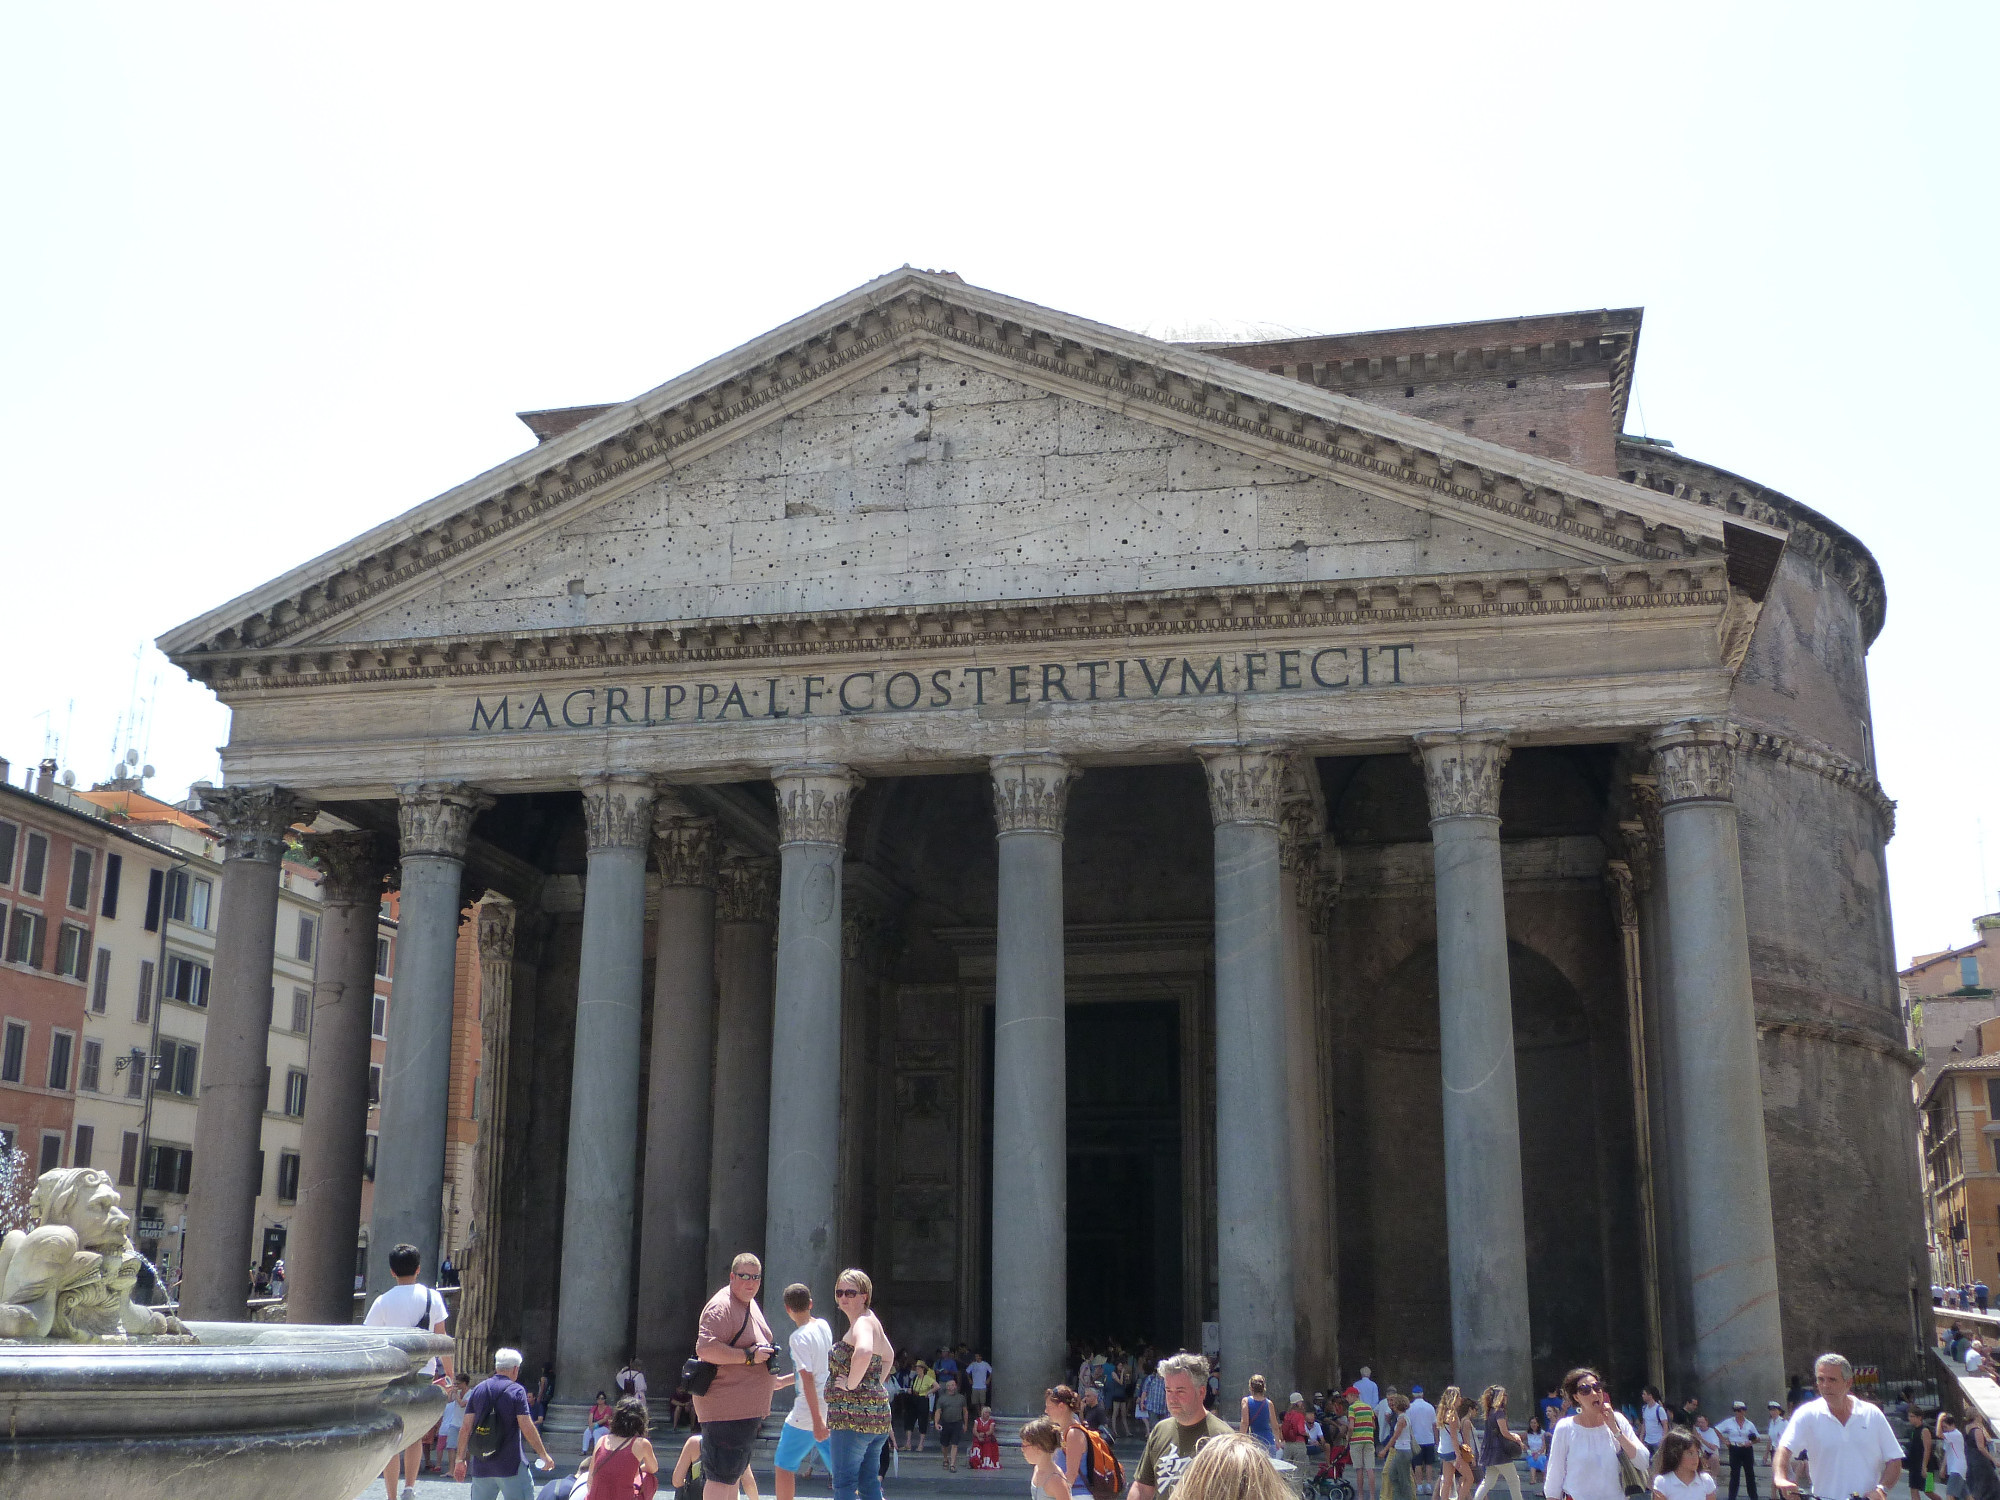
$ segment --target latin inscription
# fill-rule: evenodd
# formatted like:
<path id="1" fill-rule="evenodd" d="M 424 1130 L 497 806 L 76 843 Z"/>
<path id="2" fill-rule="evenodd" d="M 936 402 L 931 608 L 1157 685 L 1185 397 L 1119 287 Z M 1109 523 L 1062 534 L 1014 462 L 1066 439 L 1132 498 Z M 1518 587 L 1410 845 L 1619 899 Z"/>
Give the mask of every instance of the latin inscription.
<path id="1" fill-rule="evenodd" d="M 1401 686 L 1412 680 L 1415 643 L 1391 642 L 1186 656 L 1138 657 L 907 670 L 877 668 L 838 673 L 583 687 L 474 700 L 469 727 L 471 733 L 577 730 L 979 708 L 1037 708 L 1051 704 L 1217 697 L 1246 693 L 1301 691 L 1334 692 Z"/>

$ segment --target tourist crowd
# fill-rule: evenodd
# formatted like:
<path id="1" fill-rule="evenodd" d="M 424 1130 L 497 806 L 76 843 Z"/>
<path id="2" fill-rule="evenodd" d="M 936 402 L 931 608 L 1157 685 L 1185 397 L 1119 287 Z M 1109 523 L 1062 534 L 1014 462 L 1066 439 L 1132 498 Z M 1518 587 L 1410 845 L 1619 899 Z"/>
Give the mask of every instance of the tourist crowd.
<path id="1" fill-rule="evenodd" d="M 1526 1409 L 1521 1427 L 1507 1389 L 1444 1387 L 1433 1403 L 1421 1385 L 1379 1387 L 1367 1366 L 1345 1390 L 1288 1393 L 1282 1406 L 1257 1373 L 1225 1402 L 1220 1370 L 1201 1354 L 1125 1350 L 1115 1344 L 1080 1352 L 1074 1381 L 1050 1388 L 1018 1437 L 1034 1500 L 1286 1500 L 1328 1479 L 1357 1500 L 1488 1500 L 1495 1488 L 1523 1500 L 1523 1467 L 1547 1500 L 1712 1500 L 1726 1469 L 1730 1500 L 1758 1500 L 1759 1458 L 1767 1460 L 1778 1499 L 1887 1500 L 1899 1485 L 1960 1500 L 2000 1500 L 1994 1433 L 1975 1414 L 1963 1426 L 1947 1411 L 1929 1417 L 1904 1397 L 1885 1410 L 1853 1394 L 1853 1368 L 1837 1353 L 1816 1362 L 1812 1394 L 1796 1382 L 1784 1401 L 1768 1400 L 1761 1426 L 1742 1399 L 1717 1423 L 1690 1396 L 1673 1408 L 1652 1388 L 1620 1410 L 1598 1371 L 1580 1367 Z M 841 1330 L 816 1314 L 812 1289 L 794 1283 L 782 1295 L 790 1370 L 774 1368 L 780 1350 L 761 1304 L 762 1263 L 744 1253 L 704 1309 L 670 1407 L 696 1425 L 668 1467 L 651 1443 L 647 1375 L 634 1358 L 590 1406 L 578 1468 L 535 1489 L 534 1468 L 556 1468 L 542 1435 L 555 1375 L 546 1364 L 532 1393 L 520 1383 L 521 1353 L 497 1350 L 492 1375 L 474 1385 L 442 1359 L 430 1369 L 450 1398 L 438 1427 L 383 1471 L 388 1500 L 414 1500 L 414 1481 L 431 1455 L 471 1482 L 471 1500 L 562 1500 L 643 1495 L 668 1482 L 679 1500 L 758 1500 L 750 1457 L 778 1392 L 797 1386 L 773 1459 L 777 1500 L 794 1500 L 798 1478 L 819 1462 L 838 1500 L 880 1500 L 882 1478 L 902 1452 L 922 1452 L 933 1433 L 946 1471 L 1002 1467 L 992 1403 L 997 1372 L 965 1344 L 921 1358 L 894 1348 L 864 1270 L 842 1270 L 832 1287 Z M 370 1306 L 369 1324 L 444 1329 L 446 1303 L 421 1281 L 418 1252 L 399 1245 L 389 1259 L 398 1283 Z M 1113 1444 L 1126 1435 L 1145 1440 L 1129 1482 Z"/>

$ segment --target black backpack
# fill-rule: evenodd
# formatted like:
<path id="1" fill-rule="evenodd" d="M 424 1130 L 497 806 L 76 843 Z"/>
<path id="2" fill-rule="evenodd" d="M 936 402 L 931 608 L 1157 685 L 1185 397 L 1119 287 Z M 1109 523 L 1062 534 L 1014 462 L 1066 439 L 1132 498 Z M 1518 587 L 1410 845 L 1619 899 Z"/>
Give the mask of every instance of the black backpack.
<path id="1" fill-rule="evenodd" d="M 469 1442 L 470 1457 L 489 1461 L 499 1457 L 506 1445 L 507 1437 L 506 1430 L 497 1413 L 497 1404 L 489 1393 L 483 1412 L 475 1411 L 471 1413 L 476 1419 Z"/>

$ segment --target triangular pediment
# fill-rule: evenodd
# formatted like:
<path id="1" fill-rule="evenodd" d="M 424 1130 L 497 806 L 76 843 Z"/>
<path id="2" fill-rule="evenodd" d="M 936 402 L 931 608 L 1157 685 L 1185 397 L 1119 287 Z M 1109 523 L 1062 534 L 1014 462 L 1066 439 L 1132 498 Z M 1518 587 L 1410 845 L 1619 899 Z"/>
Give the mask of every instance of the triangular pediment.
<path id="1" fill-rule="evenodd" d="M 1771 537 L 1706 508 L 1561 466 L 1202 353 L 1105 328 L 926 273 L 904 271 L 882 280 L 578 428 L 162 638 L 176 660 L 297 652 L 351 644 L 671 626 L 689 622 L 1198 590 L 1295 589 L 1372 580 L 1597 572 L 1614 591 L 1628 575 L 1722 576 L 1733 532 L 1771 549 Z"/>

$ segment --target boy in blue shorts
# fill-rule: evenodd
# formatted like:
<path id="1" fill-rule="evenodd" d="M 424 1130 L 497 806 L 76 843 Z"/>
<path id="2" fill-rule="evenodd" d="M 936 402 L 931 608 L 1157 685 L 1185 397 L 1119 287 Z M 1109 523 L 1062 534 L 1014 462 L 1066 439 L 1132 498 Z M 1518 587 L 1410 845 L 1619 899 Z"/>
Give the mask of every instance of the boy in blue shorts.
<path id="1" fill-rule="evenodd" d="M 829 1323 L 812 1315 L 813 1299 L 808 1286 L 793 1283 L 783 1294 L 783 1306 L 796 1327 L 788 1339 L 798 1394 L 784 1424 L 775 1457 L 777 1500 L 794 1500 L 797 1471 L 816 1448 L 829 1476 L 833 1471 L 829 1429 L 825 1417 L 824 1392 L 833 1337 Z"/>

